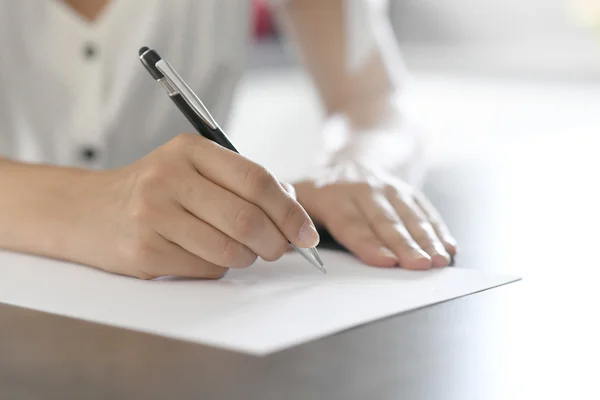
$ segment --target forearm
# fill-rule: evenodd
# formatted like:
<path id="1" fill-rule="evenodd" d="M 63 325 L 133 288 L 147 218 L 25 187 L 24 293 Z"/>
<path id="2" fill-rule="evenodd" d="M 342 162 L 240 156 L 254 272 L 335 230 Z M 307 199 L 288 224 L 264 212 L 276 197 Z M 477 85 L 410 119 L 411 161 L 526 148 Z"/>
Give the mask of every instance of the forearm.
<path id="1" fill-rule="evenodd" d="M 87 177 L 94 172 L 76 169 L 42 165 L 27 164 L 0 158 L 0 231 L 0 248 L 13 251 L 36 254 L 56 258 L 71 259 L 74 252 L 72 239 L 77 236 L 77 227 L 81 220 L 85 206 L 83 199 L 87 190 Z"/>
<path id="2" fill-rule="evenodd" d="M 392 104 L 387 115 L 371 126 L 359 128 L 352 124 L 347 114 L 341 114 L 329 117 L 323 127 L 325 150 L 317 164 L 317 175 L 320 169 L 343 164 L 357 164 L 392 175 L 418 187 L 422 184 L 425 175 L 427 161 L 425 136 L 420 127 L 405 118 L 400 109 L 395 109 Z"/>
<path id="3" fill-rule="evenodd" d="M 347 2 L 343 0 L 333 0 L 326 2 L 315 0 L 291 0 L 281 7 L 278 14 L 283 25 L 298 45 L 304 62 L 313 77 L 324 104 L 328 118 L 324 128 L 325 156 L 324 163 L 334 163 L 352 161 L 374 165 L 385 169 L 412 183 L 418 183 L 423 169 L 423 138 L 418 129 L 404 115 L 400 102 L 407 76 L 391 26 L 384 9 L 376 4 L 382 2 Z"/>

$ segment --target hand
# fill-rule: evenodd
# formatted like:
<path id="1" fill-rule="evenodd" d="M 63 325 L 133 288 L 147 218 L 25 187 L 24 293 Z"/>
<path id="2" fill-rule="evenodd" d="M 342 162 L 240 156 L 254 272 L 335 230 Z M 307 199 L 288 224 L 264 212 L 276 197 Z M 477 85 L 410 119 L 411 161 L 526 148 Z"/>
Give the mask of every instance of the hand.
<path id="1" fill-rule="evenodd" d="M 218 278 L 223 276 L 228 268 L 242 268 L 250 266 L 258 256 L 269 261 L 279 259 L 289 247 L 288 240 L 301 247 L 309 247 L 318 244 L 318 235 L 309 216 L 289 192 L 264 168 L 198 135 L 181 135 L 134 163 L 121 169 L 103 172 L 88 207 L 89 213 L 81 225 L 85 227 L 81 247 L 84 251 L 82 258 L 85 263 L 113 272 L 148 279 L 160 276 L 179 276 L 205 278 Z"/>
<path id="2" fill-rule="evenodd" d="M 305 181 L 294 184 L 298 199 L 316 223 L 325 227 L 337 241 L 366 263 L 375 266 L 389 267 L 398 265 L 410 269 L 424 269 L 447 266 L 457 250 L 456 243 L 439 214 L 421 192 L 402 181 L 386 174 L 355 163 L 348 163 L 327 170 L 326 176 L 323 182 Z"/>

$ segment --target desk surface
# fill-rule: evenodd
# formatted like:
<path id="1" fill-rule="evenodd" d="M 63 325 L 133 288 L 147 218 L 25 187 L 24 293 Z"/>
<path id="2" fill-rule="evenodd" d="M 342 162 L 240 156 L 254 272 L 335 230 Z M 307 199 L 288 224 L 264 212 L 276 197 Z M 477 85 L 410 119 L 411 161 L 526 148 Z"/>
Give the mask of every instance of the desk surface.
<path id="1" fill-rule="evenodd" d="M 468 161 L 439 166 L 431 175 L 428 192 L 445 216 L 463 246 L 459 264 L 471 268 L 486 268 L 524 276 L 522 282 L 386 319 L 263 358 L 259 358 L 37 312 L 0 304 L 0 394 L 7 399 L 123 398 L 128 399 L 303 399 L 494 399 L 567 398 L 597 398 L 594 363 L 598 354 L 599 328 L 595 327 L 596 305 L 600 297 L 592 279 L 598 276 L 598 203 L 600 195 L 596 194 L 597 148 L 593 134 L 521 141 L 493 164 L 484 155 Z"/>

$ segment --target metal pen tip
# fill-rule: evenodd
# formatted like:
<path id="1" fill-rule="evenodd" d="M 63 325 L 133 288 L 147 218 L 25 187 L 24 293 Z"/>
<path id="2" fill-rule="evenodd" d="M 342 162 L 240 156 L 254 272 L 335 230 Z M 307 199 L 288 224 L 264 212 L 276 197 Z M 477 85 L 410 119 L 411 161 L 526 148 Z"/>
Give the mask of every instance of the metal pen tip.
<path id="1" fill-rule="evenodd" d="M 309 248 L 307 249 L 298 247 L 292 243 L 292 247 L 308 261 L 313 266 L 324 274 L 328 273 L 327 272 L 322 261 L 317 252 L 315 248 Z"/>
<path id="2" fill-rule="evenodd" d="M 325 269 L 323 265 L 322 265 L 315 261 L 310 263 L 317 269 L 324 274 L 327 274 L 327 270 Z"/>
<path id="3" fill-rule="evenodd" d="M 324 266 L 324 264 L 318 252 L 316 247 L 312 247 L 314 248 L 310 248 L 310 250 L 317 261 L 321 266 Z"/>
<path id="4" fill-rule="evenodd" d="M 320 265 L 318 269 L 324 274 L 327 274 L 327 270 L 325 269 L 323 265 Z"/>

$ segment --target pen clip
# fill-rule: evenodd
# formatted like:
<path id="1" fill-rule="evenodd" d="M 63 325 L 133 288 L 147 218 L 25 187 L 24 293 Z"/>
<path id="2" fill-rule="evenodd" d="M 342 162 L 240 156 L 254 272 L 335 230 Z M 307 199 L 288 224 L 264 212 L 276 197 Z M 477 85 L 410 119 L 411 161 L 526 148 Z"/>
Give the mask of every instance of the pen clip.
<path id="1" fill-rule="evenodd" d="M 169 96 L 180 94 L 186 102 L 209 127 L 214 130 L 220 128 L 210 113 L 198 97 L 179 75 L 170 64 L 163 59 L 154 64 L 158 70 L 164 75 L 164 80 L 160 80 L 167 92 Z"/>

